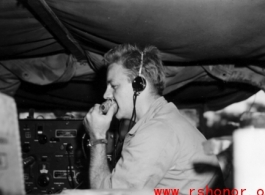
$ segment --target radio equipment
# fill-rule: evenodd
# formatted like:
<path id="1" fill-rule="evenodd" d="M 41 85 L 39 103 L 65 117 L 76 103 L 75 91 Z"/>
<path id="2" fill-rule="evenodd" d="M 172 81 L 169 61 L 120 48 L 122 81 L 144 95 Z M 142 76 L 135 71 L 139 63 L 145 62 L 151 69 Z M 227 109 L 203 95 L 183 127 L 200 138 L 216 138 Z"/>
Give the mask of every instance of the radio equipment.
<path id="1" fill-rule="evenodd" d="M 25 185 L 27 194 L 50 194 L 59 193 L 64 189 L 88 189 L 88 174 L 89 152 L 86 147 L 87 143 L 85 139 L 85 130 L 82 124 L 83 120 L 50 120 L 29 119 L 19 120 L 22 149 Z M 111 154 L 113 139 L 108 133 L 108 138 L 107 153 Z M 111 155 L 109 155 L 109 159 L 111 159 Z"/>

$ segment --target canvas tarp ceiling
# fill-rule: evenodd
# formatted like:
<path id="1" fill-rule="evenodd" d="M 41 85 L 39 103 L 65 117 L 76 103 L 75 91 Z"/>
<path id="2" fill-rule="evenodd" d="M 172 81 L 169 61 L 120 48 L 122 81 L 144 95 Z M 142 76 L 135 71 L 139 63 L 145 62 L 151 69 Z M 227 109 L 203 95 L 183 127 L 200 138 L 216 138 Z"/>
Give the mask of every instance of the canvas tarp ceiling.
<path id="1" fill-rule="evenodd" d="M 46 89 L 50 92 L 49 85 L 56 83 L 66 83 L 64 87 L 77 84 L 82 88 L 80 83 L 93 85 L 97 72 L 102 66 L 102 56 L 107 50 L 119 43 L 134 43 L 142 45 L 151 44 L 157 46 L 161 51 L 167 74 L 167 87 L 164 93 L 174 100 L 184 100 L 180 94 L 191 100 L 186 103 L 196 102 L 194 98 L 201 99 L 201 103 L 212 100 L 211 106 L 217 108 L 248 97 L 259 89 L 264 89 L 265 85 L 263 64 L 265 60 L 265 2 L 261 0 L 156 0 L 131 0 L 127 1 L 111 0 L 107 1 L 75 0 L 36 0 L 35 2 L 44 2 L 82 49 L 89 59 L 88 63 L 77 61 L 72 52 L 72 48 L 68 46 L 66 38 L 62 38 L 56 29 L 55 22 L 44 17 L 45 9 L 39 4 L 32 1 L 12 0 L 0 0 L 0 90 L 5 93 L 34 99 L 35 91 L 19 89 L 21 83 L 25 85 L 24 81 L 40 85 L 47 85 Z M 96 99 L 92 94 L 93 90 L 79 96 L 85 99 L 87 96 L 92 97 L 89 103 L 93 103 Z M 231 82 L 252 84 L 253 88 L 241 87 L 246 85 L 230 85 Z M 64 90 L 66 103 L 69 94 L 73 93 L 70 87 Z M 48 103 L 47 94 L 38 93 L 38 98 L 41 94 Z M 215 86 L 218 92 L 213 94 L 213 88 L 205 86 Z M 62 103 L 63 96 L 57 101 Z M 58 91 L 62 90 L 59 86 Z M 74 102 L 78 101 L 77 97 Z"/>

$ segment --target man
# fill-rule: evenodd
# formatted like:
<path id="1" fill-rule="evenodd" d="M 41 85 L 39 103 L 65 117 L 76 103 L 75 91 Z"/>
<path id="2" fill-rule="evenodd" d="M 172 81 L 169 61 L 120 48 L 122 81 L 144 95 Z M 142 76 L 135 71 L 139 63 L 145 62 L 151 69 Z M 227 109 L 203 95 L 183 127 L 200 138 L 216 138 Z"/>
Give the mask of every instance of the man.
<path id="1" fill-rule="evenodd" d="M 204 136 L 190 123 L 179 112 L 176 106 L 172 103 L 168 103 L 162 95 L 165 83 L 165 77 L 158 49 L 152 46 L 147 47 L 141 50 L 138 47 L 127 44 L 122 44 L 109 51 L 105 56 L 106 63 L 108 64 L 107 81 L 107 87 L 104 96 L 105 99 L 113 99 L 114 102 L 106 114 L 103 114 L 98 103 L 90 110 L 85 118 L 84 123 L 89 134 L 91 142 L 90 151 L 90 160 L 89 175 L 91 188 L 141 189 L 146 188 L 178 188 L 181 194 L 189 194 L 191 189 L 205 188 L 207 186 L 212 187 L 218 175 L 219 167 L 218 162 L 215 156 L 208 156 L 204 154 L 202 144 L 205 140 Z M 118 119 L 132 119 L 136 124 L 130 129 L 125 138 L 121 156 L 112 172 L 109 169 L 106 156 L 106 134 L 114 115 Z"/>

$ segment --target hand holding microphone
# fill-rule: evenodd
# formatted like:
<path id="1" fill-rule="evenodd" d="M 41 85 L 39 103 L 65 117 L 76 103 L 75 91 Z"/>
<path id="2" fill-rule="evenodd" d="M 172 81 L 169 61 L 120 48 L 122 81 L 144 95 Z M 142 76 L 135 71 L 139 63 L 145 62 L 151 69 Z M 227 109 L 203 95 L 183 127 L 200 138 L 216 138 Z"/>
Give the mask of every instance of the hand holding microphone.
<path id="1" fill-rule="evenodd" d="M 84 119 L 84 124 L 87 130 L 87 131 L 92 139 L 103 139 L 106 137 L 106 133 L 108 130 L 113 116 L 116 112 L 118 108 L 117 104 L 116 103 L 113 99 L 108 99 L 100 105 L 99 104 L 95 104 L 95 106 L 91 108 Z"/>
<path id="2" fill-rule="evenodd" d="M 111 106 L 115 103 L 113 99 L 108 99 L 100 105 L 100 110 L 101 110 L 103 114 L 107 114 L 108 111 Z"/>

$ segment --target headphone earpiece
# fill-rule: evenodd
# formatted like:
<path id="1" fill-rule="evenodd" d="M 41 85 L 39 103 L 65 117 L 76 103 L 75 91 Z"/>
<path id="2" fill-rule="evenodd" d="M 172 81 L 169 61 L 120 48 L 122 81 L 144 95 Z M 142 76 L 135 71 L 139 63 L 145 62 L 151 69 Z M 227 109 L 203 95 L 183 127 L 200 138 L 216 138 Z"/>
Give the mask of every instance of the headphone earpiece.
<path id="1" fill-rule="evenodd" d="M 133 80 L 132 85 L 134 92 L 136 92 L 138 94 L 144 90 L 146 86 L 146 81 L 144 77 L 142 76 L 138 76 Z"/>
<path id="2" fill-rule="evenodd" d="M 139 72 L 138 76 L 132 81 L 132 85 L 133 89 L 136 94 L 137 95 L 138 95 L 145 89 L 146 85 L 146 80 L 141 74 L 142 69 L 143 65 L 143 51 L 141 54 L 141 60 Z"/>

